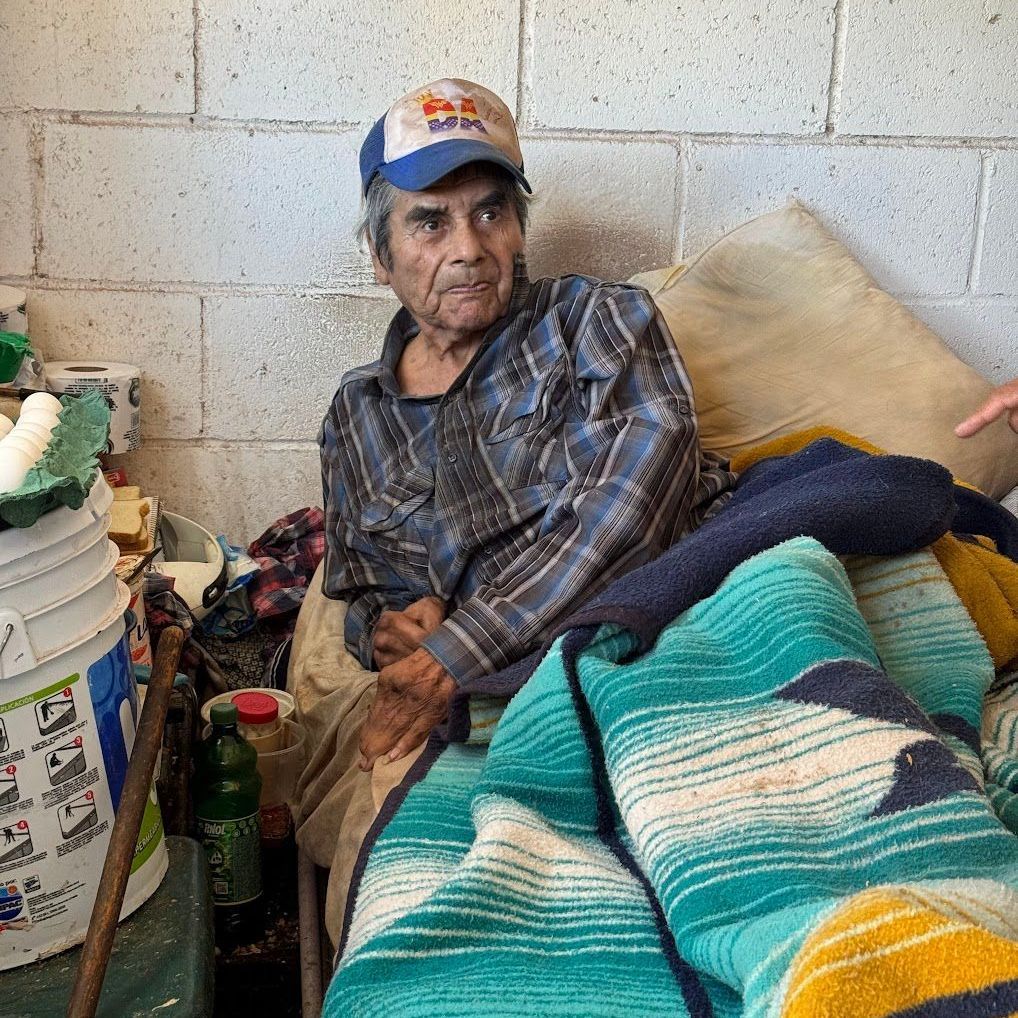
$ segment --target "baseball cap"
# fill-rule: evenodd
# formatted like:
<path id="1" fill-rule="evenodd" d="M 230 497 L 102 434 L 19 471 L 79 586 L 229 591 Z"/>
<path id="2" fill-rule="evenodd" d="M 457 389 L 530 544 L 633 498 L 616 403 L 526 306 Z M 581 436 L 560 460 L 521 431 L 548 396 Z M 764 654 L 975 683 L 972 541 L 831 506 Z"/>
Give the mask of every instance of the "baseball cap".
<path id="1" fill-rule="evenodd" d="M 376 172 L 401 190 L 416 191 L 425 189 L 450 172 L 470 162 L 487 161 L 503 167 L 530 193 L 531 188 L 523 173 L 523 161 L 513 117 L 506 105 L 492 92 L 476 83 L 456 78 L 444 78 L 412 91 L 396 101 L 371 129 L 360 150 L 360 168 L 364 195 Z"/>

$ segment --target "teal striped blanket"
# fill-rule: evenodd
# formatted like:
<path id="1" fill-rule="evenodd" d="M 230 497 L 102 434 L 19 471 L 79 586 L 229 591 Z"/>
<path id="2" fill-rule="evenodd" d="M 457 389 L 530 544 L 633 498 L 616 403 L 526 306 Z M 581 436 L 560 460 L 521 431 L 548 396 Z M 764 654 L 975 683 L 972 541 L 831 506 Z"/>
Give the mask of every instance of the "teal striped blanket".
<path id="1" fill-rule="evenodd" d="M 431 742 L 377 832 L 359 879 L 325 1012 L 326 1016 L 762 1016 L 865 1018 L 1004 1015 L 1018 1012 L 1018 713 L 1018 684 L 995 676 L 986 646 L 931 551 L 839 559 L 812 537 L 796 537 L 753 555 L 731 570 L 718 588 L 663 626 L 652 644 L 619 621 L 573 630 L 559 638 L 506 709 L 489 744 Z"/>

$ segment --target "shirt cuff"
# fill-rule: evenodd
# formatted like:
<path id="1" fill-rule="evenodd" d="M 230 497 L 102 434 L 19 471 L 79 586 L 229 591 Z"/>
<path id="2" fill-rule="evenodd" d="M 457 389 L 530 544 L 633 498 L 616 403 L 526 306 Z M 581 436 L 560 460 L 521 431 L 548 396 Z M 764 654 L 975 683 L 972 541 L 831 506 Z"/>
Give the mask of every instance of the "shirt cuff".
<path id="1" fill-rule="evenodd" d="M 442 625 L 422 642 L 421 646 L 436 659 L 455 680 L 460 685 L 479 677 L 500 671 L 526 655 L 526 650 L 503 619 L 484 602 L 471 598 L 449 616 Z"/>

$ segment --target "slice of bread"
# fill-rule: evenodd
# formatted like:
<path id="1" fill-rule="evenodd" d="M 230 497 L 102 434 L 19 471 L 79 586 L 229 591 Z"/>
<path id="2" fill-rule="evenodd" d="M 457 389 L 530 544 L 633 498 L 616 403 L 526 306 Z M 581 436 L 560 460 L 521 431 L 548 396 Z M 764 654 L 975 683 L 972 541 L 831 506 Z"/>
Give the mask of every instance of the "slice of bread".
<path id="1" fill-rule="evenodd" d="M 150 508 L 147 500 L 143 499 L 113 501 L 111 508 L 111 523 L 109 537 L 124 550 L 130 546 L 135 546 L 147 539 L 146 519 Z"/>

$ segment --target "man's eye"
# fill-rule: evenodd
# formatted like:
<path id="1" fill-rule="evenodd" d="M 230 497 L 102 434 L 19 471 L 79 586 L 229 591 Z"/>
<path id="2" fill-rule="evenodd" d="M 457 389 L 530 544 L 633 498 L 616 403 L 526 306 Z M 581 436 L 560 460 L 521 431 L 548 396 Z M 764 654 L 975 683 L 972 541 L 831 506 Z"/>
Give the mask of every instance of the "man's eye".
<path id="1" fill-rule="evenodd" d="M 495 221 L 498 217 L 499 212 L 495 207 L 490 209 L 487 209 L 481 212 L 480 216 L 483 221 L 490 222 Z"/>
<path id="2" fill-rule="evenodd" d="M 423 221 L 422 225 L 422 229 L 427 232 L 436 232 L 440 227 L 440 221 L 437 219 L 431 219 Z"/>

